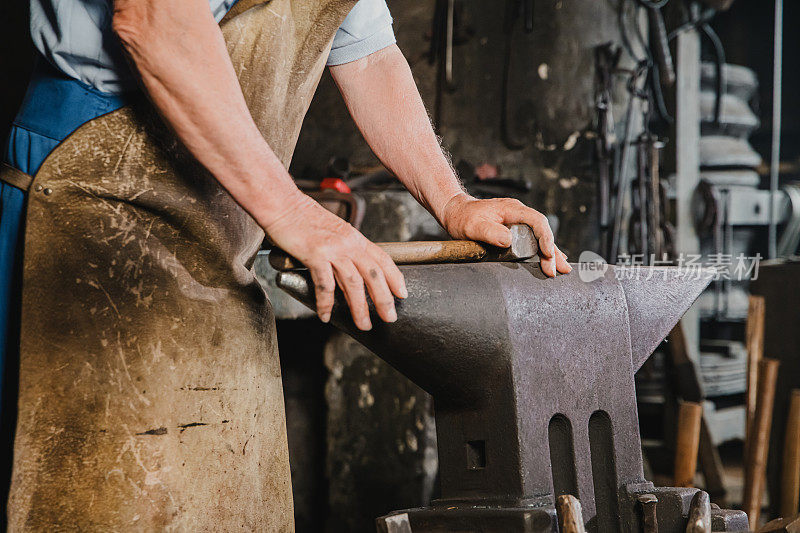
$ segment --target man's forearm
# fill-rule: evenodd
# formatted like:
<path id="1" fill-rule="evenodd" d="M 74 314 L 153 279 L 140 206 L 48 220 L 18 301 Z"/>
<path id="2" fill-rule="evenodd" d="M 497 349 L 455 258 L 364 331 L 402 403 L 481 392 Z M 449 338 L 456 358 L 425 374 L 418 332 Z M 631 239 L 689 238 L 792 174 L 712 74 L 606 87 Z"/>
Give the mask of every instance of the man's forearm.
<path id="1" fill-rule="evenodd" d="M 397 176 L 414 196 L 421 203 L 442 223 L 445 204 L 463 190 L 440 146 L 406 60 L 397 46 L 391 46 L 359 60 L 330 68 L 331 72 L 355 121 L 371 148 L 384 165 Z"/>
<path id="2" fill-rule="evenodd" d="M 519 223 L 527 224 L 532 228 L 538 240 L 543 272 L 550 276 L 571 271 L 565 256 L 555 245 L 553 233 L 545 216 L 515 199 L 505 198 L 478 200 L 465 193 L 444 153 L 434 133 L 408 64 L 398 48 L 391 46 L 360 60 L 330 68 L 353 118 L 372 149 L 382 162 L 437 219 L 453 238 L 478 240 L 497 246 L 505 247 L 511 245 L 511 234 L 507 226 Z"/>
<path id="3" fill-rule="evenodd" d="M 226 48 L 221 32 L 210 11 L 207 0 L 176 0 L 169 2 L 150 0 L 115 0 L 114 29 L 120 38 L 151 99 L 166 121 L 193 155 L 210 171 L 231 194 L 262 226 L 266 227 L 287 203 L 305 201 L 288 173 L 260 134 L 248 110 Z"/>

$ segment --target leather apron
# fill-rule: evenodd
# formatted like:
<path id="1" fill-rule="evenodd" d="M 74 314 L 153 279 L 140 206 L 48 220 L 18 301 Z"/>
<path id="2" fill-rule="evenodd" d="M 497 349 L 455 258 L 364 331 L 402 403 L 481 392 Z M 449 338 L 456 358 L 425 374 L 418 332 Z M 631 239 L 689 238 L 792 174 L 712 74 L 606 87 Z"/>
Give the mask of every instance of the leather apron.
<path id="1" fill-rule="evenodd" d="M 283 398 L 273 313 L 251 267 L 264 235 L 256 223 L 178 142 L 145 100 L 85 123 L 55 148 L 29 183 L 24 256 L 19 406 L 9 513 L 9 530 L 293 530 L 293 512 Z M 222 30 L 248 106 L 263 136 L 287 168 L 304 118 L 323 70 L 333 37 L 356 0 L 240 0 L 222 21 Z M 24 188 L 26 176 L 6 168 L 2 178 Z"/>

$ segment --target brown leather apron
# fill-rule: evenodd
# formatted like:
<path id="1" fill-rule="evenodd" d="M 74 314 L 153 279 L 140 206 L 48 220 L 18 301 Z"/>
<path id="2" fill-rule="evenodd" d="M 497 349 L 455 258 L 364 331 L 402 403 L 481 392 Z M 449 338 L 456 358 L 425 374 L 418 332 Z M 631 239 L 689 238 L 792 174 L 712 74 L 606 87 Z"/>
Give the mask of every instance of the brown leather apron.
<path id="1" fill-rule="evenodd" d="M 9 530 L 233 530 L 285 531 L 293 529 L 292 499 L 280 371 L 272 310 L 251 269 L 264 232 L 175 139 L 146 101 L 99 117 L 80 127 L 50 154 L 30 183 L 25 236 L 19 411 L 9 512 Z M 356 0 L 241 0 L 220 24 L 245 97 L 260 131 L 287 167 L 305 114 L 324 67 L 333 35 Z M 25 179 L 12 171 L 4 171 L 7 180 Z"/>

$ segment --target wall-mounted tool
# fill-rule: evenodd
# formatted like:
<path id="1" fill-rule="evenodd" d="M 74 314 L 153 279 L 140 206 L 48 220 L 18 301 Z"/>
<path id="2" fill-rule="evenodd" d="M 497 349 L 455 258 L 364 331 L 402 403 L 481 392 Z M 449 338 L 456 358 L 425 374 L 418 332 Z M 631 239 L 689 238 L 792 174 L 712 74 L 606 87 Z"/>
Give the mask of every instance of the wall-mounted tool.
<path id="1" fill-rule="evenodd" d="M 431 43 L 428 58 L 429 64 L 437 64 L 437 81 L 434 108 L 434 125 L 437 129 L 441 126 L 444 91 L 453 92 L 457 89 L 454 77 L 454 49 L 455 45 L 466 40 L 468 32 L 459 26 L 460 10 L 456 0 L 436 0 L 431 33 Z"/>
<path id="2" fill-rule="evenodd" d="M 633 123 L 636 104 L 647 105 L 648 94 L 640 88 L 640 82 L 646 75 L 649 67 L 646 61 L 641 61 L 631 73 L 628 82 L 629 101 L 626 114 L 623 138 L 621 145 L 615 152 L 614 176 L 616 190 L 613 205 L 613 223 L 610 241 L 610 250 L 608 254 L 609 261 L 615 262 L 619 254 L 624 223 L 625 211 L 625 197 L 630 187 L 630 153 L 632 146 L 634 127 Z"/>
<path id="3" fill-rule="evenodd" d="M 655 61 L 658 68 L 658 81 L 664 85 L 670 87 L 675 83 L 676 75 L 669 45 L 668 38 L 663 15 L 661 11 L 661 6 L 657 3 L 645 0 L 642 3 L 647 7 L 648 25 L 650 36 L 650 44 Z"/>
<path id="4" fill-rule="evenodd" d="M 637 176 L 633 182 L 632 209 L 628 234 L 628 252 L 635 254 L 641 254 L 645 264 L 649 264 L 651 258 L 660 262 L 674 255 L 674 231 L 667 214 L 666 190 L 661 182 L 659 169 L 660 159 L 660 151 L 665 144 L 650 133 L 642 133 L 636 143 L 636 162 Z"/>
<path id="5" fill-rule="evenodd" d="M 616 140 L 612 101 L 613 74 L 617 68 L 622 48 L 613 48 L 609 43 L 595 48 L 596 74 L 596 93 L 595 98 L 596 120 L 596 132 L 595 155 L 598 172 L 598 222 L 600 233 L 600 248 L 607 261 L 610 248 L 610 218 L 613 152 Z"/>
<path id="6" fill-rule="evenodd" d="M 501 132 L 503 141 L 507 148 L 514 150 L 523 149 L 528 143 L 526 139 L 521 139 L 512 131 L 511 88 L 513 46 L 515 31 L 519 19 L 523 18 L 523 25 L 525 33 L 532 33 L 534 28 L 534 0 L 507 0 L 504 27 L 506 41 L 503 71 L 502 106 L 501 119 Z"/>

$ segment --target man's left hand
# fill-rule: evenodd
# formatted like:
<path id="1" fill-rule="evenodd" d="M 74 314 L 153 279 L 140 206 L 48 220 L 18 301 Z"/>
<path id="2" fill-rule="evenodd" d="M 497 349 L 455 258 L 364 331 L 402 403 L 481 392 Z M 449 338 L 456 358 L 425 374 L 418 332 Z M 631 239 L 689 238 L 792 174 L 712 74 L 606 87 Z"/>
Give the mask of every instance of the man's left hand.
<path id="1" fill-rule="evenodd" d="M 508 247 L 511 243 L 511 233 L 507 226 L 514 224 L 523 223 L 531 227 L 538 241 L 542 271 L 547 275 L 553 277 L 558 273 L 566 274 L 573 269 L 567 262 L 567 257 L 555 244 L 553 234 L 546 216 L 515 199 L 508 198 L 488 199 L 477 199 L 465 193 L 455 196 L 447 202 L 443 210 L 441 223 L 453 238 L 481 241 L 499 247 Z"/>

